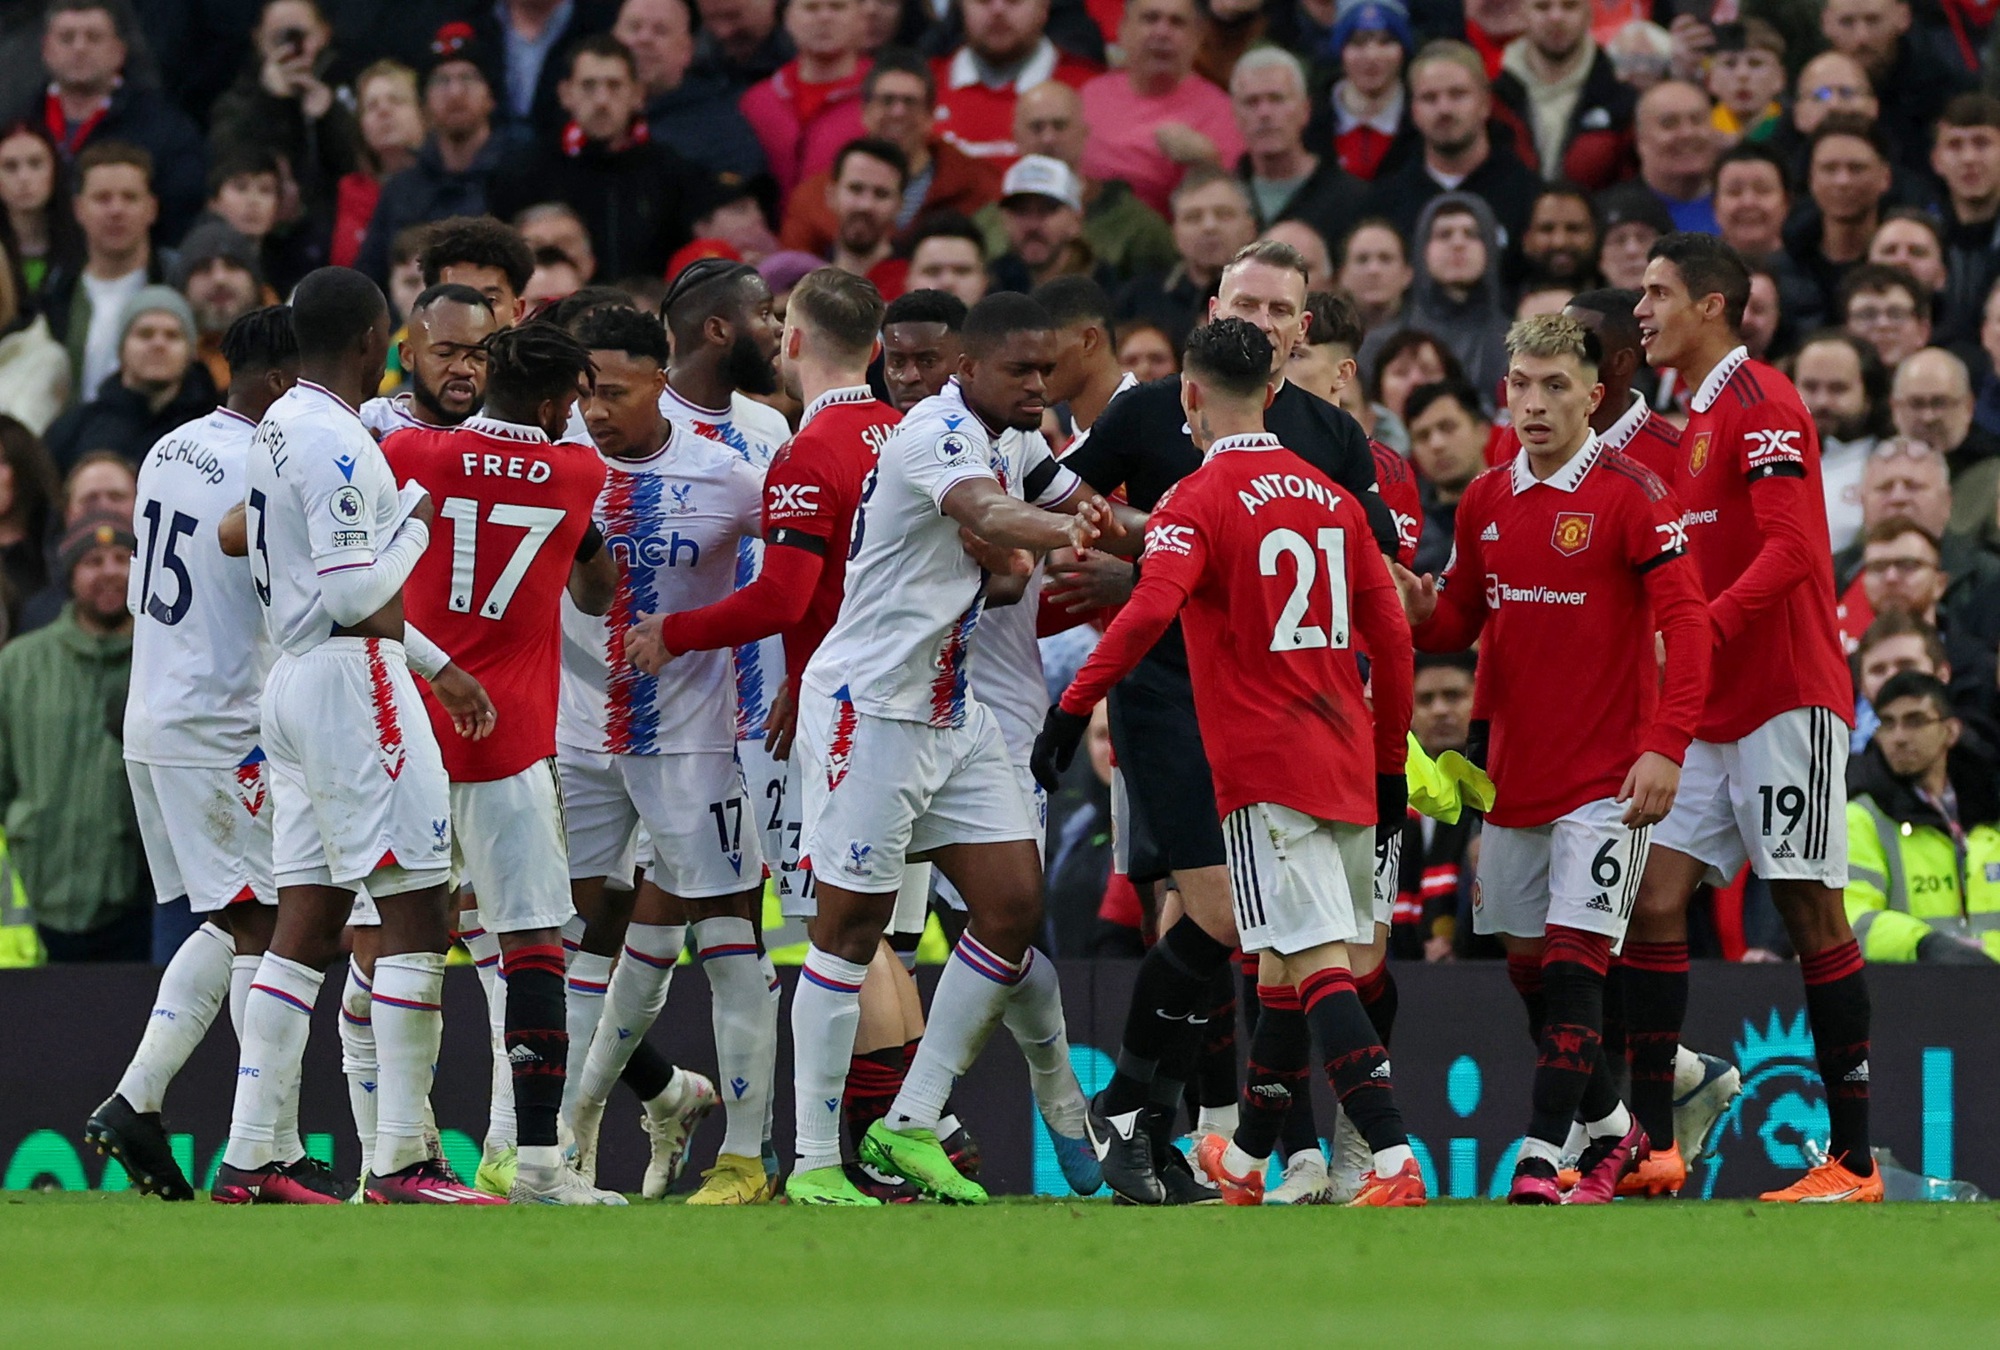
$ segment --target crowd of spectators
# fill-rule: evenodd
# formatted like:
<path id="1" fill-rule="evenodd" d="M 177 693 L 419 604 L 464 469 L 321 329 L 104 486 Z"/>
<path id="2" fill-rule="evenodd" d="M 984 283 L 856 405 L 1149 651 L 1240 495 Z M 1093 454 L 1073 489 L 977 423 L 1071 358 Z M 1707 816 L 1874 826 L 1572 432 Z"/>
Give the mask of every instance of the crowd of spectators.
<path id="1" fill-rule="evenodd" d="M 1842 630 L 1857 656 L 1858 755 L 1881 724 L 1866 663 L 1884 649 L 1947 687 L 1957 760 L 1993 755 L 2000 572 L 2000 32 L 1980 0 L 568 0 L 44 0 L 0 16 L 0 608 L 0 797 L 19 870 L 52 936 L 113 932 L 145 899 L 117 758 L 83 742 L 113 735 L 102 706 L 129 638 L 102 571 L 129 545 L 133 468 L 161 433 L 213 406 L 228 377 L 219 339 L 231 321 L 328 261 L 360 268 L 406 308 L 423 230 L 446 217 L 492 214 L 518 227 L 534 252 L 531 307 L 594 283 L 656 301 L 667 278 L 696 256 L 733 256 L 758 266 L 779 293 L 826 262 L 871 277 L 887 296 L 934 288 L 964 300 L 1083 274 L 1109 295 L 1118 361 L 1143 379 L 1171 373 L 1232 252 L 1260 236 L 1285 239 L 1310 259 L 1315 290 L 1344 292 L 1360 322 L 1356 377 L 1341 399 L 1376 439 L 1411 459 L 1423 494 L 1420 569 L 1443 565 L 1456 503 L 1501 432 L 1502 336 L 1510 322 L 1596 288 L 1637 287 L 1651 242 L 1674 228 L 1719 233 L 1755 272 L 1745 342 L 1792 374 L 1819 427 Z M 1407 878 L 1402 955 L 1473 954 L 1463 909 L 1477 829 L 1425 830 Z M 1440 750 L 1463 742 L 1465 668 L 1441 662 L 1419 670 L 1419 738 Z M 1063 878 L 1092 890 L 1100 843 L 1094 796 L 1059 856 Z M 1682 415 L 1690 391 L 1641 368 L 1633 388 L 1669 419 Z M 60 745 L 18 719 L 75 718 Z"/>

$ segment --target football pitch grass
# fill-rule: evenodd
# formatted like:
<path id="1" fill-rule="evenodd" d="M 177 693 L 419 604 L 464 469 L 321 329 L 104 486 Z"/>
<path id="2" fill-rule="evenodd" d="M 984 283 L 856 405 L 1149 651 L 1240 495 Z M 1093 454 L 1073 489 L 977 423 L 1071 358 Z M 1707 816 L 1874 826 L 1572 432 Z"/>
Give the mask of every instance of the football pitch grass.
<path id="1" fill-rule="evenodd" d="M 2000 1205 L 1918 1205 L 1781 1209 L 1742 1202 L 1619 1205 L 1595 1211 L 1514 1211 L 1491 1203 L 1436 1204 L 1424 1211 L 1189 1209 L 1145 1212 L 1094 1202 L 1017 1201 L 969 1211 L 914 1205 L 865 1212 L 772 1208 L 708 1211 L 640 1202 L 625 1210 L 235 1209 L 110 1196 L 8 1194 L 0 1204 L 0 1338 L 11 1344 L 572 1344 L 610 1337 L 642 1344 L 1013 1345 L 1031 1343 L 1225 1347 L 1326 1341 L 1392 1350 L 1425 1345 L 1755 1346 L 1870 1344 L 1992 1345 L 2000 1334 Z"/>

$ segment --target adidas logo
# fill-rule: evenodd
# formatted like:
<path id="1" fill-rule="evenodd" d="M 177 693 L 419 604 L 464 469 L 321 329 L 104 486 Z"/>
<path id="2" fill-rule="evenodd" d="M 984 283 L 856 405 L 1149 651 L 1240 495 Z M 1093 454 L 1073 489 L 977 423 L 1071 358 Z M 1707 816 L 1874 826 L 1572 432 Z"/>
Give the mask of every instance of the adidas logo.
<path id="1" fill-rule="evenodd" d="M 1778 846 L 1773 851 L 1771 856 L 1774 860 L 1783 859 L 1793 859 L 1797 857 L 1788 840 L 1781 840 Z"/>
<path id="2" fill-rule="evenodd" d="M 1606 893 L 1600 892 L 1585 902 L 1584 907 L 1594 912 L 1609 914 L 1614 911 Z"/>
<path id="3" fill-rule="evenodd" d="M 1497 542 L 1500 537 L 1496 522 L 1489 522 L 1480 536 L 1481 542 Z"/>
<path id="4" fill-rule="evenodd" d="M 1369 1075 L 1371 1079 L 1387 1081 L 1391 1078 L 1391 1062 L 1385 1059 L 1382 1063 L 1375 1068 Z"/>
<path id="5" fill-rule="evenodd" d="M 1258 1083 L 1247 1086 L 1250 1094 L 1264 1101 L 1276 1104 L 1290 1102 L 1292 1093 L 1281 1083 Z"/>
<path id="6" fill-rule="evenodd" d="M 522 1065 L 538 1062 L 540 1058 L 532 1049 L 525 1045 L 515 1045 L 508 1053 L 508 1059 L 511 1064 Z"/>
<path id="7" fill-rule="evenodd" d="M 1844 1075 L 1842 1081 L 1852 1083 L 1868 1083 L 1870 1079 L 1870 1073 L 1868 1063 L 1864 1060 Z"/>

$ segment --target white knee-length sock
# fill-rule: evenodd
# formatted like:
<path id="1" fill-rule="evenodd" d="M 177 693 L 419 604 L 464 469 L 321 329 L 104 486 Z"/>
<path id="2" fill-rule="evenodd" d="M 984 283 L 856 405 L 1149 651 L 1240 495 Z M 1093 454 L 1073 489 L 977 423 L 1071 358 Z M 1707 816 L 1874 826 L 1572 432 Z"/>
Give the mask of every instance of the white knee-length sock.
<path id="1" fill-rule="evenodd" d="M 149 1018 L 138 1047 L 116 1089 L 138 1113 L 158 1112 L 169 1084 L 199 1044 L 228 996 L 234 945 L 231 935 L 204 921 L 184 940 L 162 973 Z"/>
<path id="2" fill-rule="evenodd" d="M 240 954 L 232 957 L 228 998 L 229 1011 L 232 1027 L 241 1045 L 243 1039 L 246 1012 L 251 987 L 262 959 L 261 954 L 249 955 Z"/>
<path id="3" fill-rule="evenodd" d="M 842 1158 L 840 1140 L 841 1106 L 860 1017 L 860 989 L 868 969 L 810 946 L 793 996 L 792 1023 L 794 1042 L 795 1106 L 797 1171 L 840 1165 Z"/>
<path id="4" fill-rule="evenodd" d="M 623 953 L 609 983 L 599 1024 L 586 1059 L 578 1099 L 601 1105 L 664 1005 L 676 962 L 685 946 L 688 929 L 684 926 L 631 924 L 628 929 Z"/>
<path id="5" fill-rule="evenodd" d="M 1052 960 L 1032 949 L 1025 955 L 1023 973 L 1003 1011 L 1003 1021 L 1028 1062 L 1032 1086 L 1039 1110 L 1052 1129 L 1070 1138 L 1084 1138 L 1085 1100 L 1071 1063 L 1059 979 Z"/>
<path id="6" fill-rule="evenodd" d="M 371 987 L 354 962 L 349 960 L 342 994 L 339 1019 L 342 1053 L 342 1069 L 348 1085 L 349 1100 L 361 1154 L 361 1175 L 365 1178 L 373 1168 L 376 1126 L 377 1061 L 372 1019 Z"/>
<path id="7" fill-rule="evenodd" d="M 483 917 L 475 910 L 462 914 L 462 920 L 472 925 L 459 931 L 458 936 L 472 958 L 478 976 L 488 1017 L 491 1064 L 489 1092 L 489 1121 L 482 1150 L 489 1156 L 514 1144 L 516 1130 L 511 1067 L 504 1044 L 505 987 L 498 936 L 484 927 Z"/>
<path id="8" fill-rule="evenodd" d="M 760 1157 L 776 1054 L 777 1017 L 759 962 L 755 930 L 746 918 L 721 917 L 702 920 L 693 925 L 693 937 L 711 988 L 712 1021 L 717 1051 L 721 1095 L 725 1106 L 726 1129 L 720 1152 L 753 1158 Z"/>
<path id="9" fill-rule="evenodd" d="M 311 1012 L 324 977 L 319 971 L 268 952 L 262 958 L 245 1011 L 246 1034 L 242 1046 L 230 1134 L 224 1160 L 237 1168 L 260 1169 L 273 1161 L 273 1142 L 287 1087 L 296 1078 L 310 1031 Z"/>
<path id="10" fill-rule="evenodd" d="M 377 1113 L 374 1171 L 387 1176 L 424 1160 L 428 1156 L 427 1133 L 429 1095 L 441 1038 L 441 989 L 445 958 L 441 953 L 418 952 L 382 956 L 376 960 L 372 1007 L 378 1067 Z"/>
<path id="11" fill-rule="evenodd" d="M 562 1109 L 564 1119 L 570 1119 L 580 1090 L 584 1069 L 596 1029 L 601 1019 L 612 973 L 613 957 L 577 951 L 569 953 L 565 1012 L 568 1041 L 567 1069 Z"/>
<path id="12" fill-rule="evenodd" d="M 1026 974 L 1027 964 L 1015 966 L 991 951 L 969 933 L 962 936 L 939 981 L 923 1037 L 903 1086 L 887 1118 L 889 1129 L 935 1128 L 955 1081 L 970 1068 Z"/>

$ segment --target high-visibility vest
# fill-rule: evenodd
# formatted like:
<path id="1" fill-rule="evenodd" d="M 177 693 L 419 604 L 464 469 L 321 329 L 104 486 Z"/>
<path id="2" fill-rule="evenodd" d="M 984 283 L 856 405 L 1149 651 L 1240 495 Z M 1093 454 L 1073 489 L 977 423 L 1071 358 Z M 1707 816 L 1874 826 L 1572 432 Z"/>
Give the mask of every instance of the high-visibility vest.
<path id="1" fill-rule="evenodd" d="M 1883 812 L 1870 795 L 1863 794 L 1848 802 L 1849 876 L 1845 905 L 1866 959 L 1873 961 L 1914 961 L 1917 942 L 1934 930 L 1977 943 L 2000 961 L 2000 827 L 1981 823 L 1966 831 L 1962 848 L 1947 832 L 1932 825 L 1903 823 Z"/>
<path id="2" fill-rule="evenodd" d="M 6 842 L 4 832 L 0 832 L 0 969 L 31 968 L 46 962 L 46 953 L 35 926 L 29 900 Z"/>

